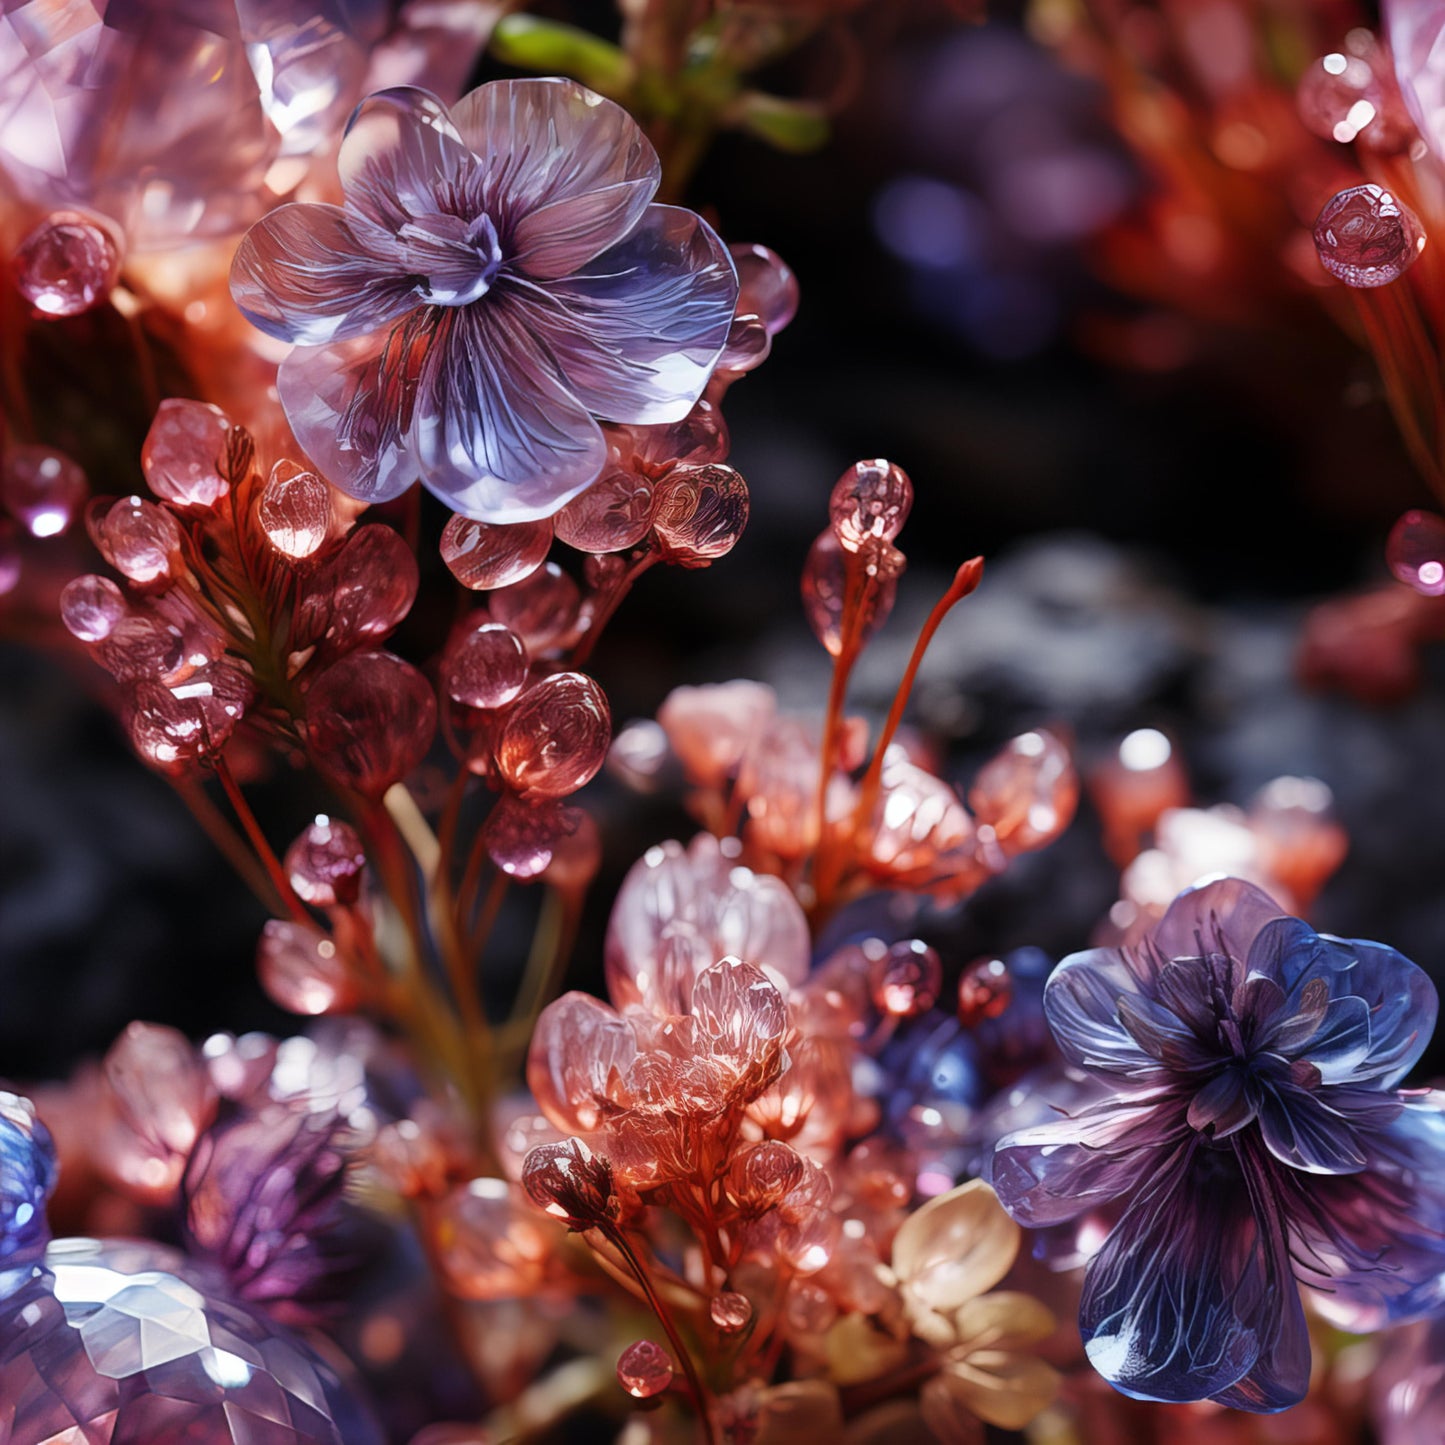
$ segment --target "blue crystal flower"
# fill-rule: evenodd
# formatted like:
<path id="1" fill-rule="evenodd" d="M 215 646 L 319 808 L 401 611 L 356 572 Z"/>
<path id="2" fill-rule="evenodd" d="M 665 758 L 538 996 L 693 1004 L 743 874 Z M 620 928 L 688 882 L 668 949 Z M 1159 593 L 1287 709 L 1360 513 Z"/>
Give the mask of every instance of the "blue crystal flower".
<path id="1" fill-rule="evenodd" d="M 661 178 L 657 154 L 625 110 L 568 80 L 495 81 L 472 92 L 450 111 L 427 91 L 402 86 L 369 96 L 352 117 L 338 157 L 345 205 L 290 204 L 273 211 L 249 231 L 232 262 L 231 291 L 247 318 L 268 334 L 297 344 L 279 370 L 281 405 L 302 447 L 329 478 L 361 501 L 396 497 L 418 479 L 456 510 L 482 521 L 507 523 L 549 516 L 598 477 L 607 454 L 598 418 L 625 424 L 671 423 L 686 416 L 700 395 L 727 340 L 739 288 L 733 261 L 715 233 L 693 212 L 651 202 Z"/>
<path id="2" fill-rule="evenodd" d="M 1250 884 L 1225 878 L 1183 893 L 1140 947 L 1085 951 L 1061 962 L 1044 992 L 1048 1021 L 1064 1057 L 1109 1090 L 1106 1098 L 1066 1118 L 1005 1136 L 995 1149 L 990 1173 L 1002 1203 L 1020 1224 L 1042 1228 L 1105 1207 L 1117 1221 L 1087 1270 L 1080 1313 L 1081 1331 L 1093 1366 L 1125 1394 L 1168 1402 L 1209 1398 L 1247 1411 L 1274 1412 L 1300 1401 L 1308 1386 L 1310 1347 L 1297 1283 L 1323 1291 L 1333 1316 L 1359 1330 L 1430 1313 L 1445 1301 L 1445 1096 L 1395 1090 L 1430 1038 L 1438 1009 L 1435 989 L 1421 969 L 1383 945 L 1318 935 Z"/>

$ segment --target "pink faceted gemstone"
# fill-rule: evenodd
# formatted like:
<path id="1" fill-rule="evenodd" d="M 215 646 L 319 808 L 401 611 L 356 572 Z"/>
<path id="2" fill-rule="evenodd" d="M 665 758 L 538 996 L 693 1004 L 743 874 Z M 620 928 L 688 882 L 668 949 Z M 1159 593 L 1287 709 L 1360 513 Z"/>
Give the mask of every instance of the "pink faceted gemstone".
<path id="1" fill-rule="evenodd" d="M 175 519 L 161 507 L 135 496 L 115 501 L 99 520 L 96 530 L 99 549 L 114 566 L 132 581 L 147 584 L 164 580 L 170 576 L 174 559 L 181 549 L 181 533 Z"/>
<path id="2" fill-rule="evenodd" d="M 257 504 L 257 518 L 270 543 L 278 553 L 295 561 L 314 555 L 326 540 L 332 521 L 331 489 L 317 474 L 288 459 L 280 459 L 274 465 Z"/>
<path id="3" fill-rule="evenodd" d="M 1005 962 L 998 958 L 982 958 L 974 961 L 964 970 L 959 983 L 957 1013 L 960 1023 L 966 1028 L 974 1028 L 986 1020 L 997 1018 L 1008 1008 L 1012 998 L 1012 980 Z"/>
<path id="4" fill-rule="evenodd" d="M 63 624 L 78 640 L 93 644 L 101 642 L 110 636 L 127 611 L 126 599 L 118 586 L 108 578 L 90 574 L 72 579 L 60 593 L 60 610 Z"/>
<path id="5" fill-rule="evenodd" d="M 122 1118 L 136 1134 L 156 1148 L 184 1158 L 216 1114 L 218 1095 L 199 1053 L 182 1034 L 172 1028 L 136 1021 L 129 1026 L 106 1055 L 103 1068 L 106 1086 Z"/>
<path id="6" fill-rule="evenodd" d="M 676 467 L 657 485 L 654 529 L 668 551 L 669 559 L 685 566 L 705 566 L 732 550 L 745 528 L 749 513 L 749 493 L 744 479 L 731 468 L 718 464 Z"/>
<path id="7" fill-rule="evenodd" d="M 573 628 L 580 610 L 581 596 L 577 583 L 555 563 L 547 562 L 522 581 L 494 591 L 489 599 L 489 606 L 493 617 L 513 631 L 533 654 L 539 654 Z"/>
<path id="8" fill-rule="evenodd" d="M 457 513 L 445 524 L 439 548 L 444 561 L 458 581 L 471 590 L 487 590 L 504 587 L 520 581 L 535 571 L 545 559 L 552 543 L 553 525 L 550 519 L 505 525 L 479 523 Z"/>
<path id="9" fill-rule="evenodd" d="M 257 954 L 258 976 L 265 992 L 279 1007 L 300 1015 L 312 1016 L 345 1011 L 356 1005 L 360 992 L 333 940 L 318 929 L 285 920 L 269 920 L 264 927 Z"/>
<path id="10" fill-rule="evenodd" d="M 546 797 L 563 797 L 578 790 L 596 774 L 605 760 L 611 733 L 611 716 L 605 694 L 593 679 L 577 672 L 563 672 L 543 679 L 519 698 L 504 723 L 496 751 L 498 767 L 509 784 L 519 792 Z"/>
<path id="11" fill-rule="evenodd" d="M 252 696 L 251 680 L 235 666 L 219 663 L 202 669 L 170 687 L 147 681 L 135 683 L 125 718 L 133 746 L 143 759 L 161 771 L 170 771 L 201 757 L 212 756 L 221 750 L 241 719 Z"/>
<path id="12" fill-rule="evenodd" d="M 516 697 L 527 680 L 527 650 L 515 632 L 497 622 L 489 622 L 482 613 L 483 619 L 452 638 L 442 659 L 442 683 L 451 699 L 465 707 L 488 708 L 504 707 Z"/>
<path id="13" fill-rule="evenodd" d="M 77 464 L 62 453 L 48 447 L 20 444 L 6 448 L 0 473 L 0 500 L 33 537 L 46 538 L 66 532 L 90 494 L 85 474 Z"/>
<path id="14" fill-rule="evenodd" d="M 334 781 L 375 799 L 419 766 L 431 744 L 436 724 L 436 699 L 425 678 L 412 665 L 385 651 L 360 651 L 343 658 L 318 676 L 307 695 L 307 731 L 310 748 L 320 770 Z"/>
<path id="15" fill-rule="evenodd" d="M 222 474 L 232 427 L 230 419 L 218 407 L 201 401 L 172 398 L 162 401 L 142 447 L 142 465 L 148 485 L 157 496 L 178 506 L 212 508 L 230 490 L 230 483 Z"/>
<path id="16" fill-rule="evenodd" d="M 582 552 L 597 554 L 626 550 L 641 541 L 650 530 L 655 502 L 653 486 L 644 476 L 620 467 L 611 467 L 591 486 L 563 508 L 554 519 L 558 539 Z"/>
<path id="17" fill-rule="evenodd" d="M 636 1341 L 624 1350 L 617 1364 L 617 1380 L 629 1394 L 638 1399 L 652 1398 L 666 1390 L 672 1382 L 674 1372 L 670 1357 L 660 1345 L 646 1339 Z"/>
<path id="18" fill-rule="evenodd" d="M 991 826 L 998 840 L 1010 853 L 1040 848 L 1057 837 L 1072 819 L 1078 798 L 1078 783 L 1068 748 L 1053 734 L 1041 729 L 1016 737 L 980 771 L 968 796 L 977 822 Z"/>
<path id="19" fill-rule="evenodd" d="M 840 544 L 846 551 L 857 552 L 871 542 L 894 542 L 911 512 L 914 496 L 913 486 L 906 472 L 886 460 L 859 461 L 840 477 L 831 494 L 829 506 L 831 526 Z"/>
<path id="20" fill-rule="evenodd" d="M 1357 289 L 1383 286 L 1398 279 L 1416 261 L 1426 242 L 1419 218 L 1392 193 L 1375 184 L 1364 184 L 1341 191 L 1325 205 L 1314 226 L 1314 241 L 1322 264 L 1334 277 Z"/>
<path id="21" fill-rule="evenodd" d="M 805 615 L 816 637 L 834 658 L 843 653 L 846 629 L 851 628 L 853 647 L 861 647 L 884 625 L 895 604 L 898 578 L 904 567 L 903 555 L 885 541 L 869 545 L 865 554 L 847 553 L 831 527 L 818 535 L 805 561 L 802 578 L 802 597 Z M 868 579 L 865 589 L 856 589 L 859 610 L 855 617 L 848 617 L 850 566 L 862 569 Z"/>
<path id="22" fill-rule="evenodd" d="M 135 681 L 170 682 L 186 672 L 187 660 L 184 633 L 149 607 L 123 613 L 114 621 L 98 652 L 99 660 L 118 681 Z"/>
<path id="23" fill-rule="evenodd" d="M 1396 578 L 1423 595 L 1434 597 L 1445 595 L 1445 517 L 1420 509 L 1405 512 L 1394 525 L 1387 542 L 1386 555 L 1389 566 Z"/>
<path id="24" fill-rule="evenodd" d="M 123 243 L 115 227 L 98 216 L 57 210 L 22 240 L 14 259 L 17 289 L 40 314 L 51 317 L 67 317 L 81 314 L 107 298 L 118 277 Z"/>
<path id="25" fill-rule="evenodd" d="M 799 300 L 799 287 L 794 273 L 777 254 L 764 245 L 739 243 L 729 247 L 740 279 L 740 291 L 737 309 L 739 315 L 753 314 L 760 318 L 771 337 L 785 328 L 795 315 Z"/>
<path id="26" fill-rule="evenodd" d="M 870 986 L 875 1006 L 883 1013 L 898 1017 L 912 1017 L 928 1011 L 936 1001 L 942 986 L 942 967 L 937 952 L 919 940 L 909 940 L 892 945 L 874 961 L 870 969 Z"/>
<path id="27" fill-rule="evenodd" d="M 723 1291 L 713 1297 L 709 1306 L 709 1315 L 716 1328 L 722 1333 L 733 1334 L 745 1328 L 752 1321 L 753 1307 L 746 1296 L 736 1291 Z"/>
<path id="28" fill-rule="evenodd" d="M 302 900 L 317 907 L 349 906 L 358 899 L 366 867 L 366 854 L 359 835 L 349 824 L 323 814 L 316 817 L 291 845 L 285 856 L 284 864 L 291 886 Z"/>

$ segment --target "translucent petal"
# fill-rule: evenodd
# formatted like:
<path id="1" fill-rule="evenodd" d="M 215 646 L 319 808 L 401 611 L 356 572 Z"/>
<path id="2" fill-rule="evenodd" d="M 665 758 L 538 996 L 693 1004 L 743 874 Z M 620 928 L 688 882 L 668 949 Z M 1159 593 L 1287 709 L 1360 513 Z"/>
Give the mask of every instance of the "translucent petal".
<path id="1" fill-rule="evenodd" d="M 1262 1091 L 1259 1112 L 1261 1135 L 1270 1152 L 1283 1163 L 1313 1174 L 1346 1174 L 1358 1172 L 1366 1166 L 1366 1155 L 1351 1121 L 1330 1107 L 1330 1097 L 1336 1090 L 1313 1091 L 1286 1081 L 1274 1081 Z"/>
<path id="2" fill-rule="evenodd" d="M 529 275 L 544 280 L 571 273 L 632 230 L 651 200 L 660 180 L 660 164 L 652 146 L 625 109 L 566 79 L 546 78 L 497 81 L 474 90 L 457 104 L 451 115 L 465 143 L 483 162 L 482 203 L 500 226 L 509 256 Z"/>
<path id="3" fill-rule="evenodd" d="M 1199 957 L 1225 944 L 1230 955 L 1241 961 L 1247 958 L 1255 938 L 1270 921 L 1284 917 L 1285 910 L 1257 886 L 1236 878 L 1222 878 L 1187 890 L 1175 899 L 1153 932 L 1153 942 L 1158 953 L 1167 959 Z"/>
<path id="4" fill-rule="evenodd" d="M 1058 1323 L 1050 1310 L 1033 1296 L 1016 1291 L 997 1290 L 967 1302 L 957 1313 L 955 1320 L 957 1344 L 964 1351 L 979 1349 L 1011 1351 L 1038 1344 L 1052 1334 Z"/>
<path id="5" fill-rule="evenodd" d="M 682 421 L 702 393 L 727 338 L 739 287 L 731 256 L 711 228 L 694 213 L 676 207 L 652 205 L 630 235 L 596 257 L 584 271 L 527 291 L 527 316 L 554 355 L 570 390 L 596 415 L 629 425 Z"/>
<path id="6" fill-rule="evenodd" d="M 374 331 L 417 305 L 413 287 L 389 234 L 357 213 L 329 205 L 293 204 L 279 207 L 257 222 L 243 238 L 232 263 L 230 285 L 236 304 L 252 323 L 271 336 L 306 345 L 320 345 Z"/>
<path id="7" fill-rule="evenodd" d="M 1179 1402 L 1223 1397 L 1244 1410 L 1275 1411 L 1300 1401 L 1308 1385 L 1310 1350 L 1301 1304 L 1289 1268 L 1289 1259 L 1275 1201 L 1257 1189 L 1223 1152 L 1185 1144 L 1142 1181 L 1127 1210 L 1087 1269 L 1079 1323 L 1091 1364 L 1118 1389 L 1137 1398 Z"/>
<path id="8" fill-rule="evenodd" d="M 942 1383 L 971 1413 L 989 1424 L 1012 1430 L 1019 1430 L 1032 1421 L 1057 1393 L 1060 1378 L 1057 1371 L 1038 1357 L 995 1350 L 979 1350 L 949 1361 L 941 1373 Z"/>
<path id="9" fill-rule="evenodd" d="M 1098 949 L 1068 956 L 1057 966 L 1047 981 L 1044 997 L 1045 1012 L 1053 1035 L 1065 1057 L 1082 1068 L 1117 1075 L 1146 1084 L 1162 1081 L 1168 1074 L 1155 1056 L 1144 1047 L 1127 1028 L 1119 1010 L 1122 999 L 1140 1000 L 1140 983 L 1122 950 Z"/>
<path id="10" fill-rule="evenodd" d="M 425 485 L 455 510 L 481 522 L 510 523 L 549 517 L 598 477 L 608 455 L 601 429 L 563 382 L 528 330 L 527 318 L 511 298 L 494 291 L 479 304 L 449 311 L 438 328 L 417 401 L 412 437 Z"/>
<path id="11" fill-rule="evenodd" d="M 892 1265 L 908 1298 L 913 1298 L 929 1309 L 940 1313 L 952 1312 L 996 1285 L 1010 1269 L 1019 1249 L 1020 1232 L 988 1185 L 977 1179 L 927 1202 L 905 1220 L 893 1242 Z"/>

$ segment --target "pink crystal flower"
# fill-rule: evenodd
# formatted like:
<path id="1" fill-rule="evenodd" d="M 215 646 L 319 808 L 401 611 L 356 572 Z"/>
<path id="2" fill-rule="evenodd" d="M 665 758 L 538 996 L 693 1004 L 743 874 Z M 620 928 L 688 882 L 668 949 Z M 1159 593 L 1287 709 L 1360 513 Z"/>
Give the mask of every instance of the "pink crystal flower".
<path id="1" fill-rule="evenodd" d="M 298 345 L 279 370 L 279 394 L 297 438 L 319 468 L 351 495 L 371 503 L 398 496 L 417 478 L 455 510 L 483 521 L 510 523 L 550 516 L 599 477 L 608 454 L 598 417 L 624 424 L 668 423 L 685 417 L 704 389 L 727 340 L 739 287 L 734 262 L 713 231 L 691 211 L 651 203 L 661 174 L 654 150 L 625 111 L 568 80 L 495 81 L 470 93 L 450 112 L 427 91 L 402 86 L 370 96 L 355 112 L 338 155 L 345 205 L 283 205 L 252 228 L 236 254 L 230 284 L 241 310 L 263 331 Z"/>

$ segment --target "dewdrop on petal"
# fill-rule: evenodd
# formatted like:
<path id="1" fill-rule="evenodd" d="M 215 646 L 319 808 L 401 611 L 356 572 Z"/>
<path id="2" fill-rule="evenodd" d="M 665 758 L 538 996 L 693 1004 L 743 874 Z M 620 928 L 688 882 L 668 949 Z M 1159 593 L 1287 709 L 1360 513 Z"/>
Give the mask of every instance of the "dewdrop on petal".
<path id="1" fill-rule="evenodd" d="M 1398 279 L 1414 263 L 1427 241 L 1418 218 L 1392 192 L 1371 183 L 1342 190 L 1325 205 L 1314 226 L 1313 237 L 1321 262 L 1332 275 L 1351 287 L 1368 288 L 1385 285 Z"/>

